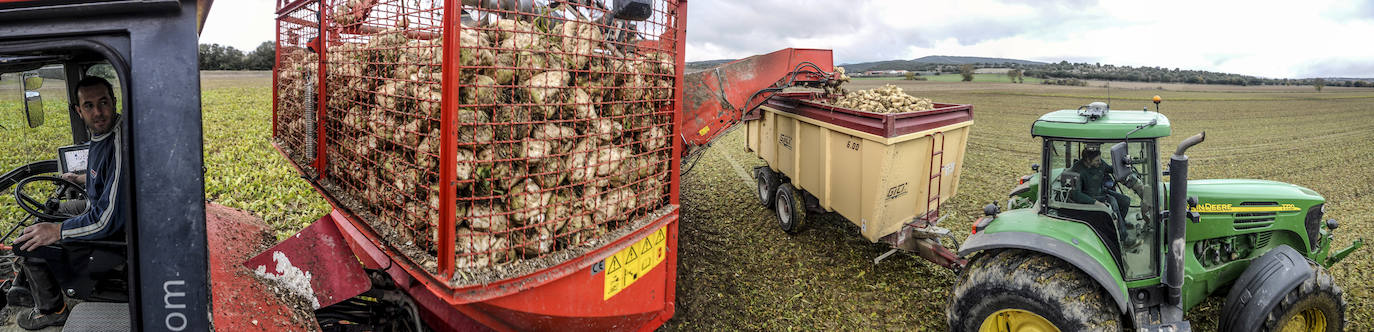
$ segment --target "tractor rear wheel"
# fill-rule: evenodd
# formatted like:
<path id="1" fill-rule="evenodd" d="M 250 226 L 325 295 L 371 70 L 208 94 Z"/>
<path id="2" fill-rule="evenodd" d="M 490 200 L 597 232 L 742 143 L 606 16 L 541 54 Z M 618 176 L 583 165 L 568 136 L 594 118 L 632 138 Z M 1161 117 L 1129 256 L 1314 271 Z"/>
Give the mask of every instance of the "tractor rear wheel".
<path id="1" fill-rule="evenodd" d="M 754 169 L 754 176 L 756 180 L 758 197 L 762 205 L 770 209 L 774 206 L 774 196 L 777 190 L 779 181 L 776 173 L 771 170 L 768 166 L 762 166 Z"/>
<path id="2" fill-rule="evenodd" d="M 950 331 L 1118 331 L 1123 328 L 1119 311 L 1102 288 L 1085 274 L 1062 260 L 1051 256 L 1024 250 L 1009 249 L 986 252 L 975 258 L 963 273 L 947 310 Z"/>
<path id="3" fill-rule="evenodd" d="M 1346 302 L 1343 298 L 1343 291 L 1335 282 L 1332 276 L 1316 263 L 1308 261 L 1314 271 L 1313 275 L 1289 292 L 1267 316 L 1261 331 L 1301 331 L 1305 332 L 1344 331 Z"/>
<path id="4" fill-rule="evenodd" d="M 802 200 L 801 193 L 794 188 L 790 183 L 784 183 L 779 185 L 775 195 L 776 204 L 774 209 L 781 229 L 788 234 L 795 234 L 800 231 L 800 225 L 804 221 L 806 214 L 805 206 Z"/>

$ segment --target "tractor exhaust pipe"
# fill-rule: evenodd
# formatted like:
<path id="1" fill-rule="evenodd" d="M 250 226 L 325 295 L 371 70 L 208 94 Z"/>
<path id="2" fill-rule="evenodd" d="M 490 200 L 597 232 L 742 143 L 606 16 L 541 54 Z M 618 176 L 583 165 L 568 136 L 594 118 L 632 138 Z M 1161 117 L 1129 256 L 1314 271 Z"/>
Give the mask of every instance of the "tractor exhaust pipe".
<path id="1" fill-rule="evenodd" d="M 1187 149 L 1202 142 L 1205 138 L 1205 131 L 1182 141 L 1170 159 L 1170 176 L 1168 221 L 1167 236 L 1169 243 L 1169 247 L 1164 278 L 1164 283 L 1167 287 L 1167 304 L 1163 311 L 1163 318 L 1165 322 L 1182 321 L 1183 307 L 1181 294 L 1184 276 L 1184 263 L 1186 220 L 1189 219 L 1189 205 L 1187 201 L 1188 158 L 1185 153 Z"/>

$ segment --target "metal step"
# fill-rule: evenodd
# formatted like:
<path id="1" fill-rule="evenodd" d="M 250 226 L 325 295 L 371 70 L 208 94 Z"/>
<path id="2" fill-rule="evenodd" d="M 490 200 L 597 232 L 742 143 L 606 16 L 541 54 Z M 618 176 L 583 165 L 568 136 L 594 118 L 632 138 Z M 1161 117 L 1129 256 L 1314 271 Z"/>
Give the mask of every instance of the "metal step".
<path id="1" fill-rule="evenodd" d="M 62 330 L 66 332 L 99 331 L 131 331 L 130 310 L 128 303 L 94 302 L 83 302 L 74 306 Z"/>

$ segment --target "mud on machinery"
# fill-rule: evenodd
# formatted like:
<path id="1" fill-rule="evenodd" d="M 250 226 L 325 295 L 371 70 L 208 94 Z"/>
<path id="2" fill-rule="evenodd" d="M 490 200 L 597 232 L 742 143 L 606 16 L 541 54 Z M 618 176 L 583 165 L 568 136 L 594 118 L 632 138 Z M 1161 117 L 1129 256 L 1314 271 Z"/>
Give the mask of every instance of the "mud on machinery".
<path id="1" fill-rule="evenodd" d="M 952 331 L 999 331 L 1033 328 L 1044 330 L 1127 330 L 1176 331 L 1191 330 L 1182 314 L 1216 292 L 1227 294 L 1219 322 L 1221 331 L 1340 331 L 1346 321 L 1343 293 L 1327 270 L 1362 245 L 1362 238 L 1340 251 L 1330 249 L 1339 222 L 1323 219 L 1326 199 L 1312 190 L 1292 184 L 1260 180 L 1189 180 L 1187 149 L 1205 140 L 1205 132 L 1183 140 L 1169 158 L 1167 170 L 1159 170 L 1157 140 L 1171 134 L 1170 121 L 1159 112 L 1112 110 L 1099 101 L 1075 110 L 1062 110 L 1043 115 L 1032 126 L 1031 134 L 1042 139 L 1043 157 L 1010 193 L 1005 212 L 996 203 L 988 205 L 959 252 L 970 260 L 956 287 L 946 314 Z M 1104 190 L 1129 198 L 1119 209 L 1099 201 L 1085 203 L 1072 198 L 1089 177 L 1081 161 L 1092 150 L 1108 159 Z"/>

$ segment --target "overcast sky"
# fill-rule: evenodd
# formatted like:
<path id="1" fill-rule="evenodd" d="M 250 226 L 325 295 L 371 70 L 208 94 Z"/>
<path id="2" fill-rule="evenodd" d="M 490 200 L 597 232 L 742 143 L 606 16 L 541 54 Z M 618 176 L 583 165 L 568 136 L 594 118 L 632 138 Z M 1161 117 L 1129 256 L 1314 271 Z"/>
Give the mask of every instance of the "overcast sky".
<path id="1" fill-rule="evenodd" d="M 902 0 L 689 0 L 687 61 L 743 57 L 789 47 L 834 48 L 837 63 L 916 58 L 929 55 L 1001 57 L 1051 62 L 1066 61 L 1207 70 L 1277 78 L 1325 77 L 1374 77 L 1374 0 L 1232 1 L 1167 0 L 1163 1 L 1003 0 L 923 1 Z M 215 3 L 201 42 L 227 44 L 246 51 L 273 37 L 272 0 L 234 0 Z"/>

